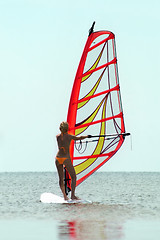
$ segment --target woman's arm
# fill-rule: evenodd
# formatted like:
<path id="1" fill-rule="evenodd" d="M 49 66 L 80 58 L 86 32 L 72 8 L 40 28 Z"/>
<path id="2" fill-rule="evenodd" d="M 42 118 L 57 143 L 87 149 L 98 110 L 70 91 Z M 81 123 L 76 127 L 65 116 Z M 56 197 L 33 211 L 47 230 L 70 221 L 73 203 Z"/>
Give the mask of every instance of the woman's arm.
<path id="1" fill-rule="evenodd" d="M 89 135 L 83 136 L 79 136 L 79 137 L 72 135 L 72 139 L 75 140 L 82 140 L 89 137 L 87 136 Z"/>

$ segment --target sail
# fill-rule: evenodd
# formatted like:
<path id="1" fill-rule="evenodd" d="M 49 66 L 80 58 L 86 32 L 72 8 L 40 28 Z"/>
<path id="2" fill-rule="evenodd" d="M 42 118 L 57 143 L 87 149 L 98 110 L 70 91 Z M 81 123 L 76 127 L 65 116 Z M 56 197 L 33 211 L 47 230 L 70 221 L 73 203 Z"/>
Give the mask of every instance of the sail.
<path id="1" fill-rule="evenodd" d="M 102 166 L 118 151 L 124 142 L 125 130 L 122 107 L 118 74 L 115 40 L 115 35 L 109 31 L 101 31 L 95 32 L 91 31 L 89 35 L 78 67 L 73 86 L 68 111 L 67 120 L 69 124 L 69 133 L 77 136 L 84 135 L 94 135 L 98 137 L 96 138 L 83 141 L 82 148 L 82 155 L 77 150 L 78 143 L 72 142 L 70 150 L 71 157 L 77 178 L 77 186 Z M 71 183 L 68 173 L 66 176 L 66 182 L 69 188 Z M 83 153 L 83 146 L 85 150 Z"/>

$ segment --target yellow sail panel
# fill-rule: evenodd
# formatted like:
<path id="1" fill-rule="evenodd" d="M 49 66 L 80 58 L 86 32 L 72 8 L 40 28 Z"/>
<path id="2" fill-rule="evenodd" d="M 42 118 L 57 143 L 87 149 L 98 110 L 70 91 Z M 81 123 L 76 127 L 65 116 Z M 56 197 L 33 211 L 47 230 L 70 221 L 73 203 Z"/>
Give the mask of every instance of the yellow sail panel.
<path id="1" fill-rule="evenodd" d="M 75 129 L 75 134 L 76 136 L 80 134 L 86 129 L 89 127 L 87 126 L 83 128 L 83 123 L 84 124 L 91 123 L 93 121 L 102 105 L 104 100 L 101 101 L 101 102 L 92 114 L 81 124 L 82 127 L 77 129 Z"/>
<path id="2" fill-rule="evenodd" d="M 84 98 L 86 98 L 94 95 L 95 91 L 96 91 L 101 80 L 104 73 L 104 70 L 103 72 L 100 76 L 98 80 L 92 89 Z M 78 109 L 84 106 L 89 100 L 90 99 L 87 100 L 83 102 L 78 103 L 77 109 Z"/>
<path id="3" fill-rule="evenodd" d="M 88 158 L 87 160 L 78 165 L 74 166 L 74 167 L 76 174 L 79 174 L 80 173 L 90 166 L 97 158 Z M 97 145 L 92 155 L 97 155 L 101 153 L 105 139 L 103 138 L 99 138 Z M 100 135 L 104 135 L 105 133 L 106 127 L 105 122 L 101 122 L 101 128 Z M 102 118 L 103 120 L 106 116 L 106 104 L 107 100 L 106 98 L 103 108 L 102 114 Z"/>
<path id="4" fill-rule="evenodd" d="M 96 69 L 97 66 L 101 58 L 104 48 L 103 48 L 99 55 L 97 59 L 93 65 L 86 73 L 92 70 Z M 81 82 L 83 82 L 87 80 L 90 76 L 92 73 L 89 74 L 83 77 L 82 78 Z"/>

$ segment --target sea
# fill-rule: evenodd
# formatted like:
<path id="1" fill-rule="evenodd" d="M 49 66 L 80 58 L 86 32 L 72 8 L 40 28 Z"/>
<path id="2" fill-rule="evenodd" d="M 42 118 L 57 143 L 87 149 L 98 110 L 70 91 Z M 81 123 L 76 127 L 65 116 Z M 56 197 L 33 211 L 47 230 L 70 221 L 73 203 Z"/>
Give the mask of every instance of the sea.
<path id="1" fill-rule="evenodd" d="M 0 173 L 0 240 L 95 240 L 156 240 L 160 239 L 160 173 L 152 172 L 97 172 L 76 188 L 76 195 L 82 199 L 92 201 L 88 203 L 76 203 L 72 204 L 60 203 L 56 203 L 49 204 L 40 202 L 40 195 L 45 192 L 51 192 L 62 197 L 58 184 L 58 176 L 56 172 L 9 172 L 7 173 Z"/>

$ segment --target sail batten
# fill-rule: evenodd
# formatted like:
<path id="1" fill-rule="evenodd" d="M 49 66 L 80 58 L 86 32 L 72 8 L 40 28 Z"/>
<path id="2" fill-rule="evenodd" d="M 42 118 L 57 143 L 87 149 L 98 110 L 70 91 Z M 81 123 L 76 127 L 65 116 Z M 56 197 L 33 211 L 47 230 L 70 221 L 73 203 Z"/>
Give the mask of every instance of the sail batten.
<path id="1" fill-rule="evenodd" d="M 115 57 L 113 60 L 96 68 L 84 73 L 83 75 L 79 76 L 80 79 L 93 73 L 99 70 L 109 66 L 109 65 L 114 64 L 118 61 L 117 60 Z"/>
<path id="2" fill-rule="evenodd" d="M 88 97 L 85 97 L 81 99 L 76 102 L 72 103 L 75 104 L 79 103 L 84 102 L 91 99 L 92 98 L 99 97 L 97 96 L 103 95 L 110 92 L 119 90 L 119 85 L 117 85 L 117 86 L 111 89 L 98 93 Z"/>
<path id="3" fill-rule="evenodd" d="M 93 155 L 89 156 L 85 156 L 73 157 L 73 160 L 78 160 L 82 159 L 95 158 L 102 157 L 111 156 L 111 155 L 115 153 L 113 152 L 109 152 L 111 153 L 101 154 Z"/>
<path id="4" fill-rule="evenodd" d="M 89 47 L 89 51 L 90 51 L 99 46 L 105 42 L 107 42 L 109 40 L 114 38 L 114 34 L 112 32 L 109 36 L 109 37 L 106 38 L 100 42 L 96 44 L 90 48 Z"/>
<path id="5" fill-rule="evenodd" d="M 105 122 L 113 119 L 120 118 L 122 117 L 122 113 L 119 114 L 115 116 L 110 117 L 102 119 L 88 123 L 80 125 L 78 122 L 77 126 L 75 125 L 74 129 L 76 129 L 83 128 L 88 126 L 95 125 L 95 124 Z M 70 130 L 72 130 L 71 128 Z"/>

